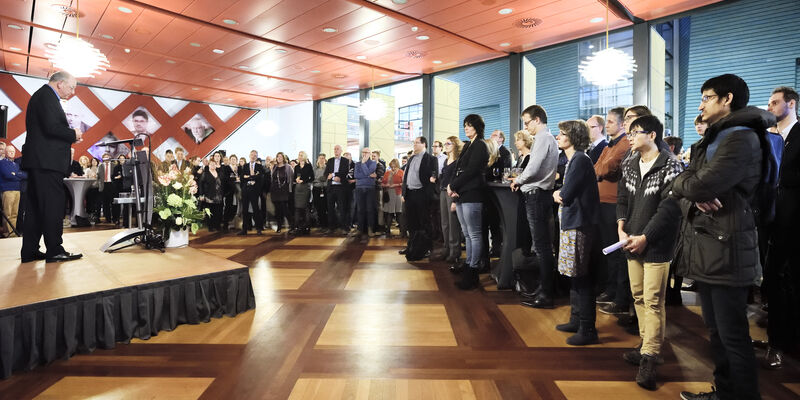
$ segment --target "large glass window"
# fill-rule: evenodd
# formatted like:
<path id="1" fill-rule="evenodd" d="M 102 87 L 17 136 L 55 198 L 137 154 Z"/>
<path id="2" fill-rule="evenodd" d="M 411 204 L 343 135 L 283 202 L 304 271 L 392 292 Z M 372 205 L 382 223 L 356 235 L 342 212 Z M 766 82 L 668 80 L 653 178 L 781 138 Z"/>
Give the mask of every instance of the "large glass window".
<path id="1" fill-rule="evenodd" d="M 321 133 L 321 152 L 326 153 L 329 157 L 333 152 L 333 147 L 338 144 L 343 147 L 343 150 L 352 154 L 358 154 L 361 143 L 361 138 L 359 126 L 359 116 L 358 111 L 359 97 L 358 92 L 323 100 L 321 103 L 320 127 Z"/>
<path id="2" fill-rule="evenodd" d="M 388 108 L 386 117 L 376 121 L 370 121 L 368 125 L 370 149 L 380 149 L 382 158 L 388 162 L 393 158 L 400 158 L 413 148 L 414 138 L 422 135 L 422 79 L 415 79 L 385 86 L 375 89 L 374 94 L 379 97 L 386 103 Z"/>
<path id="3" fill-rule="evenodd" d="M 674 94 L 674 49 L 673 45 L 674 41 L 674 27 L 673 20 L 655 25 L 655 29 L 665 41 L 665 119 L 664 123 L 665 129 L 664 136 L 678 135 L 678 133 L 675 128 L 675 119 L 673 102 Z"/>
<path id="4" fill-rule="evenodd" d="M 588 82 L 580 76 L 579 105 L 578 118 L 587 119 L 594 115 L 606 115 L 611 108 L 632 105 L 633 99 L 633 77 L 609 87 L 598 87 Z M 609 35 L 609 45 L 630 55 L 633 51 L 633 30 L 625 30 L 620 32 L 616 32 Z M 578 48 L 580 61 L 594 53 L 606 47 L 605 35 L 580 42 Z"/>
<path id="5" fill-rule="evenodd" d="M 458 136 L 466 140 L 461 124 L 467 114 L 477 114 L 483 117 L 485 124 L 485 136 L 488 137 L 493 130 L 503 130 L 508 138 L 511 127 L 509 123 L 509 83 L 510 77 L 508 58 L 497 61 L 490 62 L 438 74 L 433 78 L 434 106 L 434 140 L 444 141 L 449 136 Z"/>

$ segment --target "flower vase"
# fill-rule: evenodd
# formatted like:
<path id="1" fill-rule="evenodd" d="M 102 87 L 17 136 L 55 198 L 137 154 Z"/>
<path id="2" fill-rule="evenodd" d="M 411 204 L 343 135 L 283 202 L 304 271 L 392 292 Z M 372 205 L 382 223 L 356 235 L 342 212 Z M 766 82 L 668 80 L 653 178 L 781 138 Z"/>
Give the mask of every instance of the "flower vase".
<path id="1" fill-rule="evenodd" d="M 188 229 L 184 229 L 180 230 L 170 230 L 170 235 L 168 239 L 165 244 L 167 248 L 175 248 L 184 247 L 188 245 L 189 237 L 189 233 Z"/>

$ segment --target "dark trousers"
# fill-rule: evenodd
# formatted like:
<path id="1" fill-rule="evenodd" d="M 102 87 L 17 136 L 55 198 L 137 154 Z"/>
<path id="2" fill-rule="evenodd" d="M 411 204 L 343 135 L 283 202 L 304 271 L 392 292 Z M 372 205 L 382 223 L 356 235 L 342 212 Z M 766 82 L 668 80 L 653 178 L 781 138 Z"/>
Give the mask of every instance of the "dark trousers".
<path id="1" fill-rule="evenodd" d="M 704 321 L 710 332 L 710 340 L 713 360 L 715 364 L 714 375 L 716 388 L 720 399 L 760 399 L 758 387 L 757 370 L 755 356 L 749 332 L 749 327 L 746 309 L 749 287 L 735 287 L 716 285 L 698 282 L 699 293 Z"/>
<path id="2" fill-rule="evenodd" d="M 632 297 L 630 287 L 630 283 L 627 264 L 624 254 L 621 250 L 617 250 L 603 258 L 605 269 L 605 293 L 612 297 L 614 302 L 623 306 L 628 306 Z M 601 248 L 604 248 L 619 241 L 616 213 L 616 204 L 612 203 L 600 203 L 600 218 L 599 231 Z"/>
<path id="3" fill-rule="evenodd" d="M 223 211 L 222 222 L 225 227 L 232 221 L 236 214 L 237 210 L 237 206 L 234 202 L 235 196 L 235 192 L 231 192 L 224 196 L 224 209 Z"/>
<path id="4" fill-rule="evenodd" d="M 543 190 L 535 189 L 525 195 L 527 217 L 533 243 L 533 247 L 537 257 L 539 266 L 541 292 L 544 296 L 552 297 L 554 292 L 554 278 L 555 262 L 552 244 L 550 219 L 552 218 L 553 199 L 551 190 Z"/>
<path id="5" fill-rule="evenodd" d="M 494 252 L 500 252 L 502 248 L 503 236 L 500 224 L 501 218 L 496 206 L 493 202 L 488 201 L 484 202 L 483 211 L 484 219 L 483 217 L 484 225 L 483 229 L 484 243 L 484 248 L 487 249 L 487 254 Z M 489 242 L 489 237 L 491 234 L 491 245 Z"/>
<path id="6" fill-rule="evenodd" d="M 275 209 L 275 215 L 277 223 L 277 228 L 282 228 L 284 224 L 284 219 L 288 220 L 288 225 L 293 226 L 292 217 L 289 212 L 289 204 L 288 199 L 284 201 L 272 201 Z"/>
<path id="7" fill-rule="evenodd" d="M 366 233 L 369 227 L 373 232 L 377 230 L 377 220 L 376 207 L 377 203 L 376 196 L 376 191 L 374 187 L 357 187 L 355 190 L 355 194 L 357 206 L 358 220 L 358 226 L 360 231 Z"/>
<path id="8" fill-rule="evenodd" d="M 432 241 L 444 243 L 445 239 L 443 235 L 441 220 L 440 205 L 440 196 L 442 195 L 438 189 L 438 183 L 429 207 L 430 213 L 430 219 L 429 219 L 431 227 L 430 229 Z M 447 196 L 446 192 L 444 192 L 443 196 Z"/>
<path id="9" fill-rule="evenodd" d="M 793 246 L 796 236 L 789 232 L 797 227 L 794 227 L 781 232 L 776 232 L 769 247 L 766 266 L 764 270 L 765 277 L 762 289 L 769 301 L 767 330 L 770 346 L 782 351 L 790 351 L 800 340 L 800 270 L 796 269 L 800 261 Z"/>
<path id="10" fill-rule="evenodd" d="M 24 233 L 21 254 L 22 258 L 33 258 L 39 249 L 39 241 L 43 235 L 46 248 L 46 256 L 51 257 L 64 252 L 62 242 L 64 210 L 60 205 L 65 204 L 66 197 L 63 179 L 64 173 L 41 169 L 30 169 L 28 173 L 27 201 Z"/>
<path id="11" fill-rule="evenodd" d="M 113 206 L 113 200 L 117 195 L 115 185 L 111 182 L 105 182 L 101 184 L 103 185 L 101 194 L 102 198 L 102 212 L 106 219 L 106 222 L 114 222 L 118 221 L 119 215 L 118 207 L 116 210 L 112 210 Z"/>
<path id="12" fill-rule="evenodd" d="M 261 209 L 259 206 L 259 199 L 261 196 L 261 192 L 254 189 L 244 188 L 242 194 L 243 224 L 242 231 L 247 231 L 251 229 L 251 216 L 250 207 L 252 207 L 255 226 L 257 231 L 262 231 L 264 223 L 263 216 Z"/>
<path id="13" fill-rule="evenodd" d="M 319 226 L 323 227 L 327 227 L 328 223 L 327 204 L 327 199 L 325 196 L 325 187 L 314 187 L 312 192 L 313 194 L 313 206 L 317 216 Z"/>
<path id="14" fill-rule="evenodd" d="M 422 230 L 425 231 L 427 225 L 430 225 L 429 216 L 429 204 L 430 202 L 426 195 L 426 191 L 423 189 L 412 190 L 414 189 L 407 189 L 405 195 L 405 204 L 406 210 L 405 214 L 406 227 L 409 233 Z"/>
<path id="15" fill-rule="evenodd" d="M 593 280 L 592 275 L 588 274 L 583 276 L 571 278 L 570 297 L 570 301 L 572 317 L 589 323 L 593 327 L 595 326 L 596 316 L 596 306 L 594 293 Z"/>
<path id="16" fill-rule="evenodd" d="M 223 203 L 206 203 L 206 206 L 210 209 L 211 215 L 208 219 L 208 224 L 209 230 L 219 230 L 223 215 Z"/>
<path id="17" fill-rule="evenodd" d="M 20 235 L 23 235 L 24 229 L 24 224 L 26 208 L 27 196 L 27 190 L 20 190 L 20 199 L 19 203 L 18 208 L 17 218 L 15 222 L 15 226 Z"/>
<path id="18" fill-rule="evenodd" d="M 295 218 L 294 220 L 295 228 L 299 230 L 304 230 L 310 228 L 309 208 L 307 207 L 297 208 L 296 206 L 294 210 L 295 214 Z"/>
<path id="19" fill-rule="evenodd" d="M 344 185 L 328 185 L 326 195 L 327 201 L 328 229 L 336 229 L 338 228 L 345 229 L 346 223 L 346 218 L 348 213 L 346 200 L 348 188 Z"/>

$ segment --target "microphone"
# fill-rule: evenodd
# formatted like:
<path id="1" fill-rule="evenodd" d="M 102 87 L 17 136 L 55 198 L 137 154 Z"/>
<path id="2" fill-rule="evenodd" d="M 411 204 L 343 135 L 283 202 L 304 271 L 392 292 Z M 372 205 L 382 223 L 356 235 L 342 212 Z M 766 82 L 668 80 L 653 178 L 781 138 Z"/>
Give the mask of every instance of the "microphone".
<path id="1" fill-rule="evenodd" d="M 135 145 L 136 147 L 144 145 L 143 144 L 143 140 L 140 138 L 135 138 L 131 139 L 126 139 L 106 142 L 104 143 L 98 143 L 97 146 L 113 146 L 119 144 L 125 144 L 132 143 L 134 147 Z"/>

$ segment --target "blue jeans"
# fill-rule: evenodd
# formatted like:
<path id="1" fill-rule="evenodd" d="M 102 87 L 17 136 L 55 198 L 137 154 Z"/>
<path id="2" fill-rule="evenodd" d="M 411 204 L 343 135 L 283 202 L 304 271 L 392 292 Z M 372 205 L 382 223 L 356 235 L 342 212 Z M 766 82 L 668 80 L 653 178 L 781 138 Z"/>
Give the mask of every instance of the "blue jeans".
<path id="1" fill-rule="evenodd" d="M 473 268 L 478 268 L 484 253 L 482 237 L 482 203 L 456 203 L 456 210 L 458 218 L 466 243 L 466 265 Z"/>
<path id="2" fill-rule="evenodd" d="M 368 227 L 375 231 L 377 223 L 376 218 L 376 213 L 375 209 L 377 204 L 375 186 L 370 187 L 357 187 L 355 190 L 356 204 L 356 208 L 358 223 L 358 227 L 360 231 L 366 233 Z"/>
<path id="3" fill-rule="evenodd" d="M 552 190 L 545 190 L 536 189 L 525 194 L 525 198 L 527 217 L 532 238 L 534 250 L 538 259 L 540 276 L 541 294 L 547 297 L 552 297 L 554 290 L 554 282 L 555 260 L 553 252 L 550 220 L 553 214 L 553 205 Z"/>

